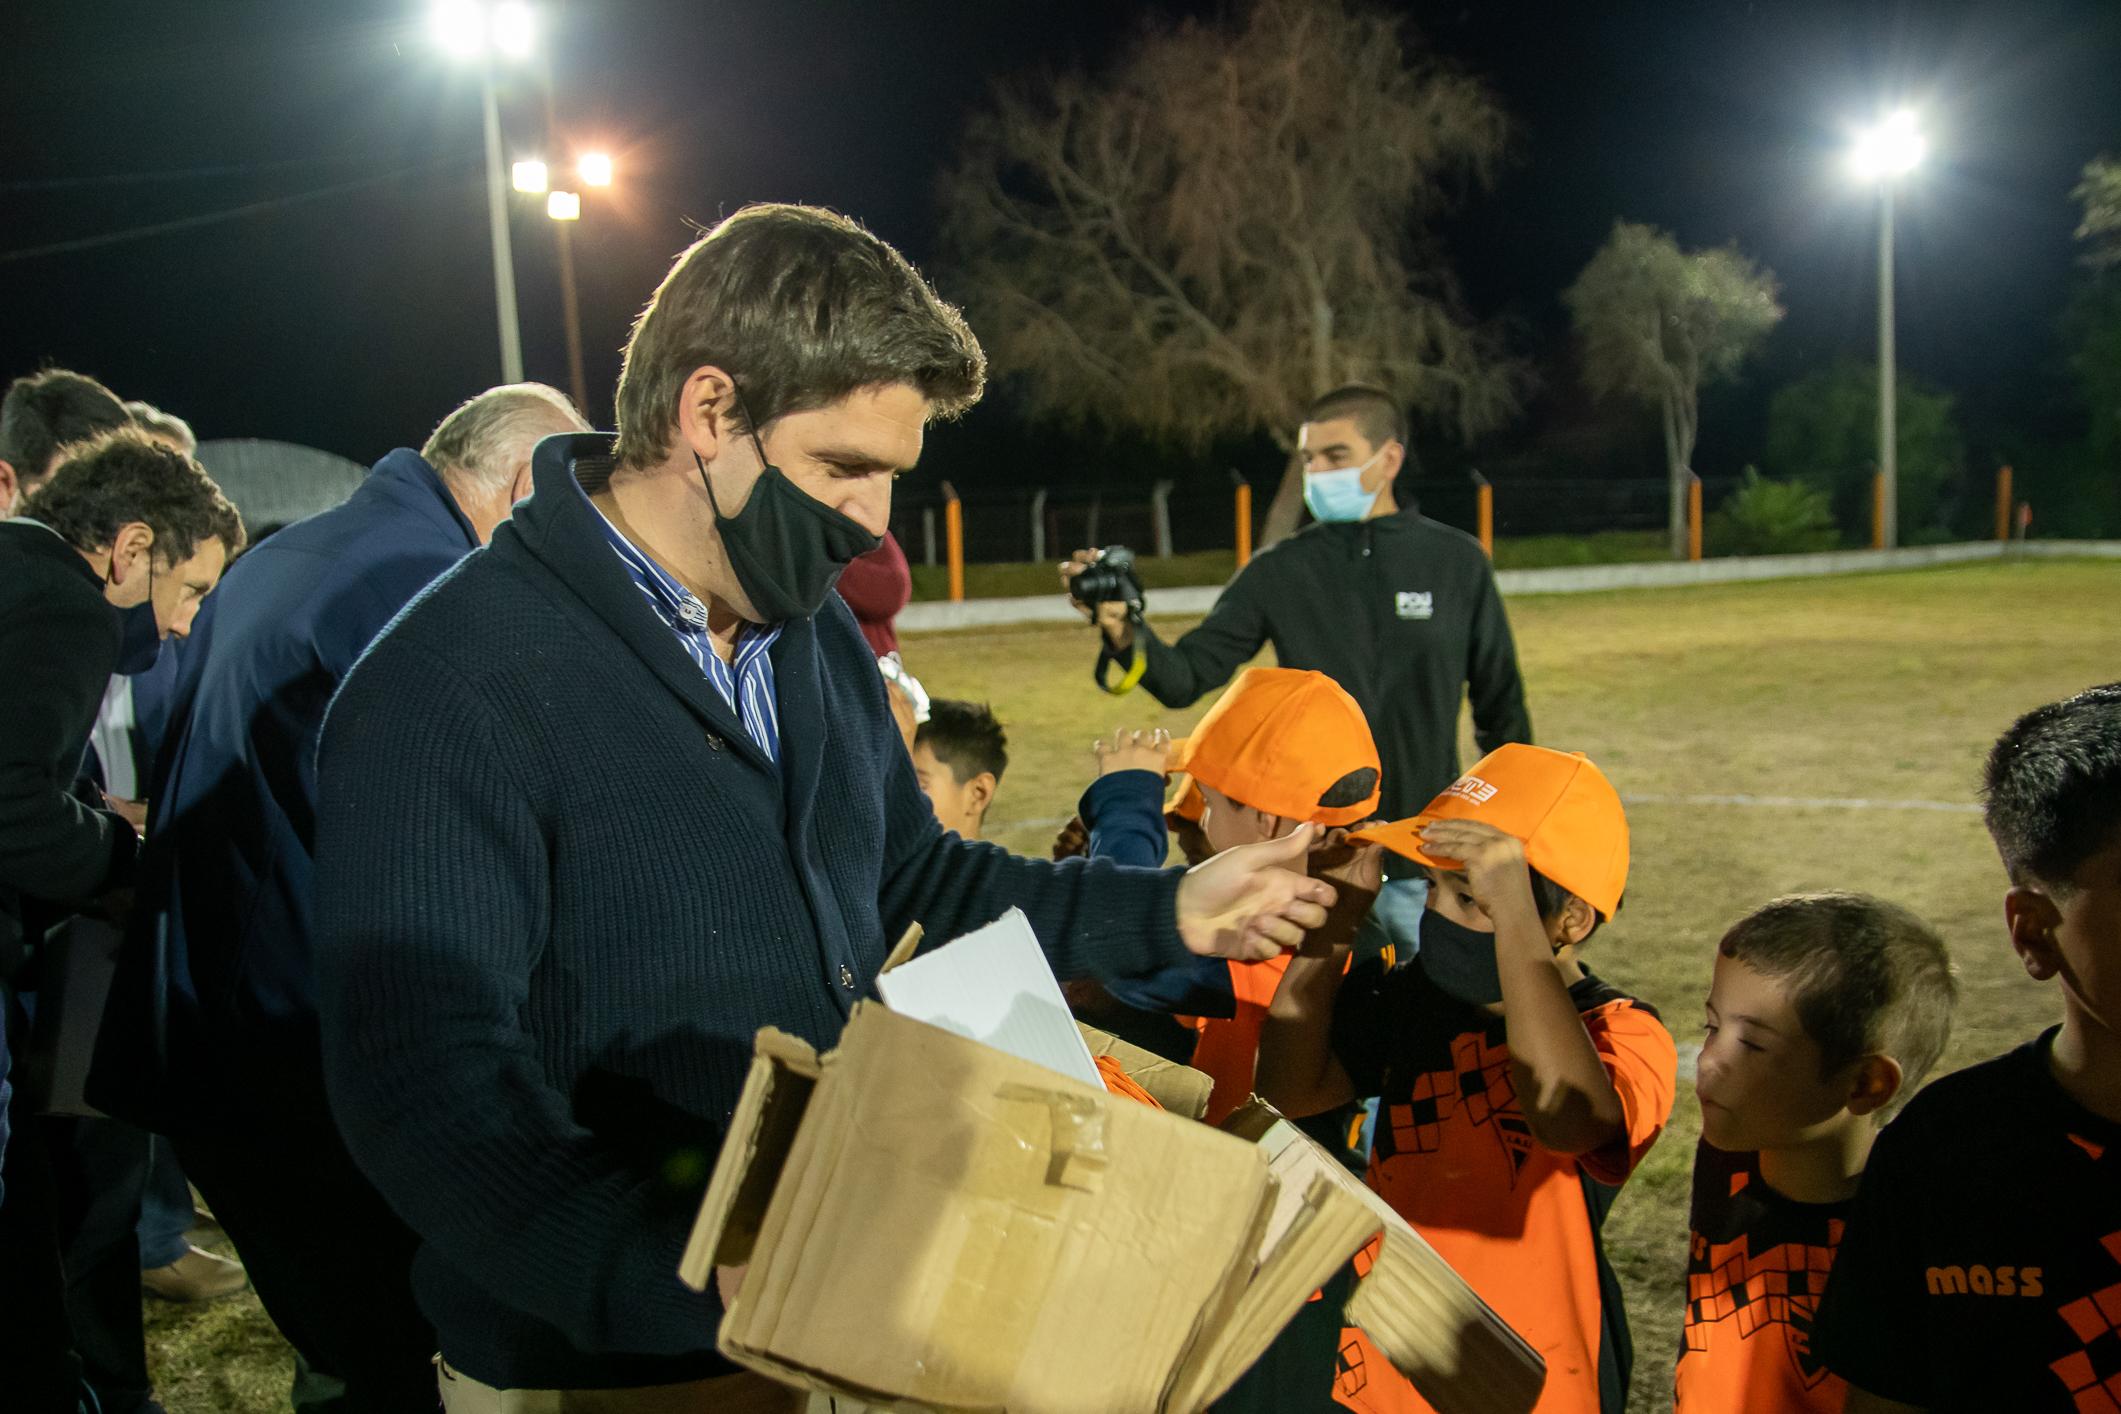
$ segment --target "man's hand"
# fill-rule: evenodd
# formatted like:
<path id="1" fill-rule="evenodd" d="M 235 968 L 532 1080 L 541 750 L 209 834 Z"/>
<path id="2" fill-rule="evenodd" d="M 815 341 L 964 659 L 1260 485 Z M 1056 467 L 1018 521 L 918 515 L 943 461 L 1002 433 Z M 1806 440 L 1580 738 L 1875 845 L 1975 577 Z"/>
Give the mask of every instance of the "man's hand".
<path id="1" fill-rule="evenodd" d="M 148 806 L 146 801 L 132 800 L 115 796 L 106 791 L 104 797 L 108 809 L 124 818 L 133 828 L 136 834 L 144 837 L 147 829 Z"/>
<path id="2" fill-rule="evenodd" d="M 1317 831 L 1307 824 L 1283 839 L 1231 848 L 1189 871 L 1180 886 L 1177 902 L 1177 926 L 1186 948 L 1197 955 L 1261 962 L 1301 943 L 1307 930 L 1322 926 L 1338 896 L 1332 884 L 1308 878 L 1302 871 Z"/>
<path id="3" fill-rule="evenodd" d="M 1467 877 L 1467 887 L 1480 909 L 1499 925 L 1502 913 L 1520 904 L 1537 919 L 1537 907 L 1531 891 L 1530 875 L 1521 841 L 1484 823 L 1467 820 L 1446 820 L 1434 822 L 1422 831 L 1422 847 L 1431 858 L 1458 864 Z"/>
<path id="4" fill-rule="evenodd" d="M 1099 627 L 1115 652 L 1125 654 L 1133 645 L 1133 628 L 1127 617 L 1127 605 L 1116 601 L 1090 606 L 1074 600 L 1071 593 L 1070 601 L 1087 621 Z M 1102 557 L 1102 550 L 1086 549 L 1077 551 L 1058 567 L 1063 591 L 1070 591 L 1076 577 Z"/>
<path id="5" fill-rule="evenodd" d="M 1171 746 L 1170 732 L 1162 728 L 1129 730 L 1120 727 L 1108 737 L 1099 738 L 1093 745 L 1100 777 L 1126 770 L 1147 770 L 1163 776 Z"/>

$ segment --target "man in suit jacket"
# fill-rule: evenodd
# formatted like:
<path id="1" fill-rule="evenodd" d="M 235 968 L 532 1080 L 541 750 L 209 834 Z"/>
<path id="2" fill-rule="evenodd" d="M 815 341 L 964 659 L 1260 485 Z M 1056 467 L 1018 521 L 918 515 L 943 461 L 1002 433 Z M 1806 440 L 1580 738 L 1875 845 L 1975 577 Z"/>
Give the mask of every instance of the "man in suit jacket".
<path id="1" fill-rule="evenodd" d="M 382 458 L 347 502 L 278 531 L 239 562 L 187 641 L 152 789 L 154 828 L 142 860 L 138 910 L 90 1088 L 99 1103 L 174 1136 L 181 1163 L 239 1249 L 262 1301 L 309 1369 L 297 1407 L 395 1411 L 434 1405 L 433 1332 L 411 1297 L 412 1237 L 354 1166 L 328 1114 L 317 1035 L 312 913 L 316 746 L 332 694 L 374 637 L 429 583 L 486 540 L 529 487 L 531 451 L 544 436 L 588 430 L 569 400 L 540 384 L 489 389 L 449 414 L 419 452 L 401 447 Z"/>
<path id="2" fill-rule="evenodd" d="M 124 666 L 127 648 L 151 653 L 162 635 L 184 633 L 243 539 L 240 518 L 195 461 L 137 433 L 119 432 L 74 451 L 21 505 L 22 516 L 0 524 L 0 773 L 0 1001 L 10 1009 L 8 1032 L 25 1035 L 17 991 L 35 988 L 39 943 L 48 924 L 131 883 L 138 839 L 129 823 L 74 793 L 91 727 L 110 675 Z M 0 1323 L 0 1359 L 11 1403 L 27 1411 L 75 1410 L 84 1372 L 104 1410 L 152 1408 L 141 1333 L 138 1248 L 132 1230 L 139 1192 L 113 1192 L 96 1178 L 93 1162 L 109 1143 L 144 1148 L 144 1136 L 105 1123 L 24 1115 L 17 1089 L 5 1162 L 6 1203 L 0 1206 L 0 1271 L 20 1313 Z M 62 1272 L 60 1241 L 89 1228 L 111 1238 L 90 1252 L 73 1243 Z M 91 1204 L 118 1212 L 114 1221 L 89 1220 Z"/>

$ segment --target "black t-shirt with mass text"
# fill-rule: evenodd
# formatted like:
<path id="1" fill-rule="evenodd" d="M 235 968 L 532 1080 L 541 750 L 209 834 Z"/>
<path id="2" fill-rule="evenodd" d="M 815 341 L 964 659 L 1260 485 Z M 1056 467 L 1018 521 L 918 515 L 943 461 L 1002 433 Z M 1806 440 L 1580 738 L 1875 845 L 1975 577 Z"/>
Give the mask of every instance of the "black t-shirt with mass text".
<path id="1" fill-rule="evenodd" d="M 2053 1030 L 2031 1043 L 1933 1083 L 1880 1135 L 1867 1167 L 1818 1317 L 1816 1347 L 1832 1371 L 1872 1394 L 1934 1410 L 2110 1412 L 2121 1408 L 2121 1125 L 2090 1113 L 2063 1092 L 2049 1070 Z"/>

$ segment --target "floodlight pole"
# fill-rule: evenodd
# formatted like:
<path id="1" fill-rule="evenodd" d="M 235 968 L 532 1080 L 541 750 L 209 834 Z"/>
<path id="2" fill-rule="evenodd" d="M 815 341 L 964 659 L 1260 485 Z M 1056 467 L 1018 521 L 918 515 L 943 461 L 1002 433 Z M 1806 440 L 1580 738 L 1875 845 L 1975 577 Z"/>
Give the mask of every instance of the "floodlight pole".
<path id="1" fill-rule="evenodd" d="M 482 63 L 482 94 L 487 186 L 502 377 L 503 383 L 520 383 L 524 376 L 522 343 L 520 334 L 508 215 L 509 180 L 504 168 L 498 102 L 491 61 Z"/>
<path id="2" fill-rule="evenodd" d="M 1894 235 L 1894 206 L 1891 179 L 1880 181 L 1881 210 L 1879 256 L 1879 401 L 1878 412 L 1879 466 L 1882 483 L 1882 548 L 1897 548 L 1897 505 L 1896 380 L 1893 253 Z"/>

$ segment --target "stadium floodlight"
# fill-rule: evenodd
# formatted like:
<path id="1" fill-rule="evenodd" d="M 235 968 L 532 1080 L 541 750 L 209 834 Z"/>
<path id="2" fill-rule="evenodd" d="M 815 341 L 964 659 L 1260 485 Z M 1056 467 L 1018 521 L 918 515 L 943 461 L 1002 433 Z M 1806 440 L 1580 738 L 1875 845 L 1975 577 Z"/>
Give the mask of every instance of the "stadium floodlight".
<path id="1" fill-rule="evenodd" d="M 432 8 L 430 23 L 437 44 L 445 51 L 458 58 L 476 58 L 485 51 L 487 40 L 487 22 L 486 7 L 472 0 L 442 0 Z"/>
<path id="2" fill-rule="evenodd" d="M 607 187 L 612 184 L 614 173 L 613 157 L 606 153 L 590 153 L 582 156 L 578 163 L 578 173 L 584 185 L 595 187 Z"/>
<path id="3" fill-rule="evenodd" d="M 1861 181 L 1875 184 L 1880 195 L 1878 330 L 1879 380 L 1877 461 L 1882 505 L 1877 530 L 1878 543 L 1887 550 L 1898 547 L 1898 514 L 1895 326 L 1894 303 L 1894 182 L 1912 172 L 1927 155 L 1927 143 L 1911 110 L 1903 108 L 1894 112 L 1875 125 L 1858 133 L 1848 155 L 1849 170 Z"/>
<path id="4" fill-rule="evenodd" d="M 541 194 L 548 191 L 550 185 L 547 165 L 543 161 L 533 159 L 517 161 L 512 165 L 512 183 L 515 191 L 528 194 Z"/>
<path id="5" fill-rule="evenodd" d="M 580 219 L 581 201 L 579 193 L 563 190 L 552 190 L 547 198 L 547 216 L 556 221 L 576 221 Z"/>
<path id="6" fill-rule="evenodd" d="M 1858 133 L 1849 154 L 1849 168 L 1859 180 L 1884 181 L 1907 174 L 1920 164 L 1926 154 L 1927 143 L 1917 126 L 1916 118 L 1912 110 L 1900 109 L 1872 127 Z"/>
<path id="7" fill-rule="evenodd" d="M 508 58 L 521 60 L 529 57 L 535 47 L 537 36 L 536 17 L 530 6 L 522 3 L 504 3 L 493 6 L 488 16 L 488 34 L 495 49 Z"/>

